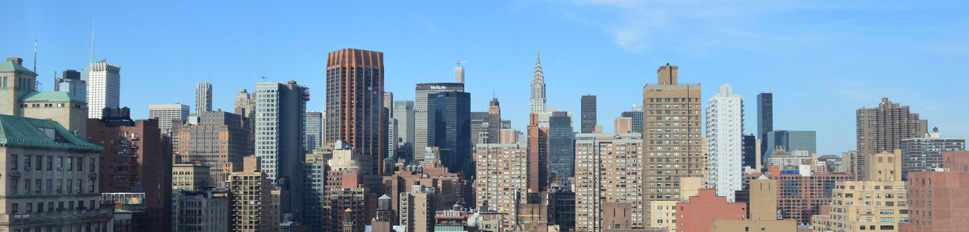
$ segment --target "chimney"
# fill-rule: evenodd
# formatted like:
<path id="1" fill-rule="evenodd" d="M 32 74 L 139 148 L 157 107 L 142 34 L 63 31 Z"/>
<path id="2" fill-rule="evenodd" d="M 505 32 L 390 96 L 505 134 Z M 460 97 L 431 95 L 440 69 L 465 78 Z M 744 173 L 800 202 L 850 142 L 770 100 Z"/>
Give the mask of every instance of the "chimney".
<path id="1" fill-rule="evenodd" d="M 12 58 L 7 58 L 6 61 L 12 61 L 19 65 L 22 65 L 23 59 L 22 59 L 18 57 L 10 57 Z"/>

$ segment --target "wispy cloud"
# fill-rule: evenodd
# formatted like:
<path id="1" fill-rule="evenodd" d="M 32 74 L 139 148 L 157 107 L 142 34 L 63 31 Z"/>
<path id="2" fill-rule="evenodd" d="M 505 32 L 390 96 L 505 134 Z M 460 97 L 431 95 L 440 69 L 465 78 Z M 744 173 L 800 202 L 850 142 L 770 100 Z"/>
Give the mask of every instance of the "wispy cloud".
<path id="1" fill-rule="evenodd" d="M 413 20 L 421 26 L 422 26 L 426 29 L 432 34 L 438 36 L 442 35 L 443 34 L 435 25 L 425 18 L 419 15 L 413 14 L 408 12 L 404 12 L 404 15 Z"/>

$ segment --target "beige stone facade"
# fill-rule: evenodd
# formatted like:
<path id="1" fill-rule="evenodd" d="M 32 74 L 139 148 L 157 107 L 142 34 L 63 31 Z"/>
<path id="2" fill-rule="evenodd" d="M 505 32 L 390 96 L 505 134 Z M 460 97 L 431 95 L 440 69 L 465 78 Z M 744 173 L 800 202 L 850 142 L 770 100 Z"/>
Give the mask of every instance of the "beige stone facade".
<path id="1" fill-rule="evenodd" d="M 478 144 L 475 150 L 476 168 L 477 173 L 474 187 L 476 195 L 476 208 L 481 208 L 487 202 L 488 207 L 504 214 L 500 222 L 504 230 L 510 230 L 516 227 L 517 209 L 519 200 L 524 198 L 527 193 L 527 174 L 528 170 L 527 153 L 525 146 L 518 144 Z"/>
<path id="2" fill-rule="evenodd" d="M 230 173 L 227 185 L 230 191 L 230 223 L 230 230 L 235 231 L 248 231 L 252 232 L 261 231 L 279 231 L 279 222 L 273 219 L 278 218 L 278 211 L 272 210 L 273 201 L 271 180 L 268 179 L 265 173 L 260 172 L 259 165 L 259 159 L 254 156 L 249 156 L 244 158 L 244 171 Z"/>
<path id="3" fill-rule="evenodd" d="M 861 231 L 898 231 L 898 222 L 908 221 L 908 212 L 905 183 L 901 181 L 846 181 L 837 183 L 833 193 L 829 214 L 815 215 L 812 219 L 812 229 L 817 232 L 836 231 L 844 231 L 848 232 Z"/>
<path id="4" fill-rule="evenodd" d="M 585 133 L 576 135 L 576 172 L 574 186 L 576 194 L 576 231 L 601 231 L 608 228 L 604 213 L 608 204 L 620 203 L 627 204 L 630 209 L 630 221 L 631 227 L 644 227 L 648 224 L 644 220 L 646 212 L 643 191 L 643 156 L 642 139 L 640 133 L 611 134 L 595 133 Z"/>
<path id="5" fill-rule="evenodd" d="M 175 189 L 195 191 L 203 190 L 213 186 L 209 184 L 210 167 L 199 163 L 189 163 L 185 164 L 177 164 L 173 165 L 172 176 L 172 188 Z"/>

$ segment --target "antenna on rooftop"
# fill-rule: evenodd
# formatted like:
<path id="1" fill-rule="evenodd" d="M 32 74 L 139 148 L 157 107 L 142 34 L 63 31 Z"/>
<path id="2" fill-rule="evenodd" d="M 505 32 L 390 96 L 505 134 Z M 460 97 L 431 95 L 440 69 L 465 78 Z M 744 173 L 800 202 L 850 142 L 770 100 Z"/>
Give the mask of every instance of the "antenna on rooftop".
<path id="1" fill-rule="evenodd" d="M 36 73 L 37 59 L 37 45 L 36 32 L 35 34 L 35 40 L 34 53 L 33 72 Z"/>
<path id="2" fill-rule="evenodd" d="M 92 21 L 92 34 L 91 53 L 91 63 L 94 63 L 94 55 L 95 41 L 96 23 L 96 19 L 95 17 Z"/>

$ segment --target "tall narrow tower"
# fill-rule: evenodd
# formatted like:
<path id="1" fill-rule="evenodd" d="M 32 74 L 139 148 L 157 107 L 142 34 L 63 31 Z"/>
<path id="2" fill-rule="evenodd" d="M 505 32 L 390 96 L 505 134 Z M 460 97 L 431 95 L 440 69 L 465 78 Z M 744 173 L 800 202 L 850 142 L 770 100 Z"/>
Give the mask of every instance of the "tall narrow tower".
<path id="1" fill-rule="evenodd" d="M 730 84 L 723 84 L 719 92 L 708 100 L 706 115 L 706 136 L 708 140 L 707 180 L 710 187 L 716 187 L 717 195 L 726 197 L 728 202 L 733 202 L 735 198 L 735 191 L 742 189 L 742 158 L 743 106 L 743 100 L 740 95 L 732 93 L 732 88 Z"/>
<path id="2" fill-rule="evenodd" d="M 680 179 L 686 177 L 701 177 L 705 165 L 702 147 L 701 119 L 702 113 L 700 97 L 702 87 L 698 84 L 679 84 L 677 75 L 678 67 L 667 64 L 658 68 L 657 73 L 657 84 L 647 84 L 643 89 L 644 123 L 643 136 L 645 167 L 646 172 L 644 198 L 649 201 L 676 200 L 680 199 L 679 193 L 675 191 Z"/>
<path id="3" fill-rule="evenodd" d="M 196 112 L 198 113 L 212 111 L 212 85 L 209 83 L 202 82 L 197 84 L 196 89 Z"/>
<path id="4" fill-rule="evenodd" d="M 535 69 L 533 75 L 533 81 L 531 87 L 531 113 L 545 113 L 545 108 L 546 100 L 544 76 L 540 61 L 540 54 L 537 54 L 537 61 Z"/>
<path id="5" fill-rule="evenodd" d="M 87 101 L 89 105 L 88 118 L 101 118 L 102 109 L 107 107 L 114 108 L 118 108 L 120 103 L 120 67 L 116 65 L 108 64 L 105 59 L 100 61 L 90 63 L 88 68 L 82 71 L 81 79 L 87 83 Z"/>
<path id="6" fill-rule="evenodd" d="M 326 73 L 327 84 L 326 91 L 326 136 L 327 142 L 341 141 L 350 146 L 361 155 L 371 160 L 371 167 L 364 168 L 363 173 L 368 174 L 376 174 L 383 170 L 381 161 L 387 156 L 386 140 L 387 122 L 384 112 L 384 76 L 383 53 L 379 52 L 356 49 L 342 49 L 328 54 Z"/>

